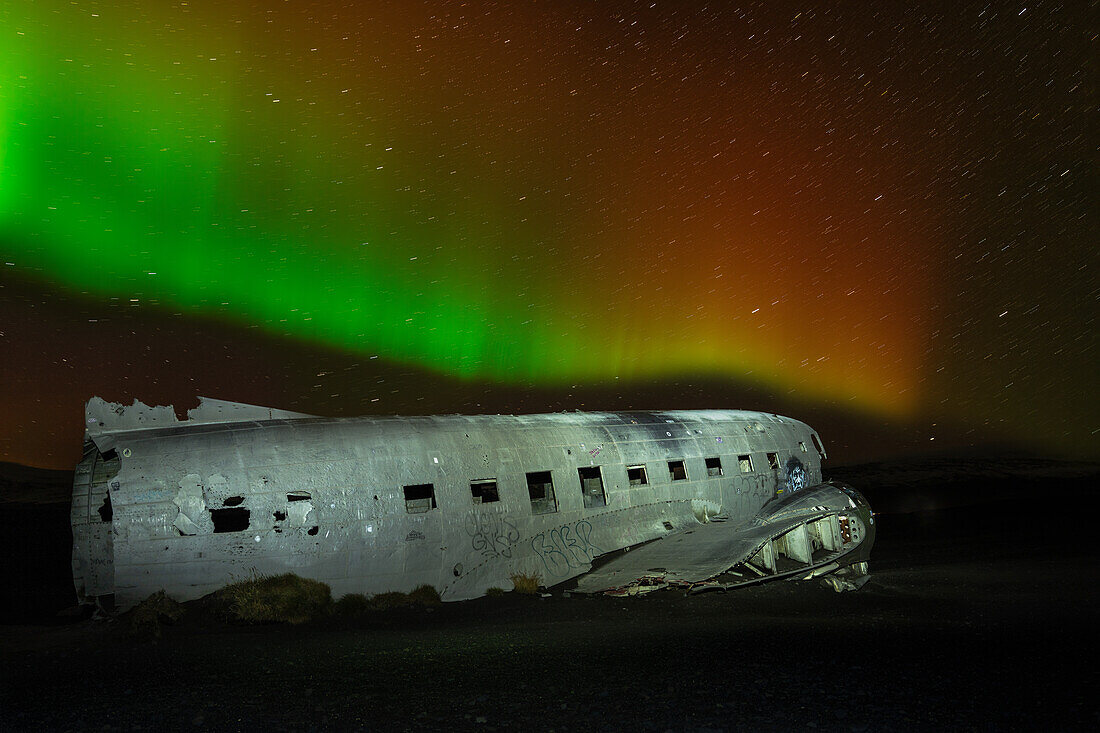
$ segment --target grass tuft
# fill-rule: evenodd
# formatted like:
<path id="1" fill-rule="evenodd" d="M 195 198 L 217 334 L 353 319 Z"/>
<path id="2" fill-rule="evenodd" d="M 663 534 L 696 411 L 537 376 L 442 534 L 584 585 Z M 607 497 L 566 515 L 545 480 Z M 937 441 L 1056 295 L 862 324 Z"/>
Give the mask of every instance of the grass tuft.
<path id="1" fill-rule="evenodd" d="M 359 615 L 364 613 L 371 609 L 371 601 L 364 594 L 356 593 L 343 595 L 334 605 L 333 610 L 336 614 L 344 616 L 350 616 Z"/>
<path id="2" fill-rule="evenodd" d="M 435 588 L 429 585 L 421 585 L 408 594 L 399 592 L 389 592 L 376 595 L 369 599 L 369 609 L 379 611 L 396 608 L 429 607 L 440 605 L 441 599 Z"/>
<path id="3" fill-rule="evenodd" d="M 370 609 L 378 611 L 396 608 L 406 608 L 412 605 L 407 594 L 399 592 L 387 592 L 372 596 L 369 600 Z"/>
<path id="4" fill-rule="evenodd" d="M 441 599 L 439 593 L 433 586 L 425 584 L 417 587 L 409 594 L 409 598 L 412 605 L 426 607 L 441 605 Z"/>
<path id="5" fill-rule="evenodd" d="M 229 603 L 229 614 L 237 620 L 247 623 L 262 623 L 283 622 L 295 624 L 303 623 L 324 614 L 332 605 L 331 592 L 328 585 L 319 581 L 303 578 L 290 573 L 277 576 L 260 576 L 226 586 L 222 591 Z"/>
<path id="6" fill-rule="evenodd" d="M 537 593 L 541 580 L 540 575 L 517 574 L 515 573 L 510 576 L 516 593 L 526 595 L 533 595 Z"/>
<path id="7" fill-rule="evenodd" d="M 485 596 L 493 598 L 503 597 L 507 592 L 502 588 L 498 587 L 491 587 L 486 590 Z"/>

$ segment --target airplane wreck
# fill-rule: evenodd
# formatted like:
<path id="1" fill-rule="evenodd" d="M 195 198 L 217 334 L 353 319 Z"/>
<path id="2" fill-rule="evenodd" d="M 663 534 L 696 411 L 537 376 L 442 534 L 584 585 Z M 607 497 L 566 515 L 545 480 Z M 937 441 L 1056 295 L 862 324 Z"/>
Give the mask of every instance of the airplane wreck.
<path id="1" fill-rule="evenodd" d="M 121 405 L 94 398 L 87 402 L 85 455 L 75 471 L 72 511 L 74 584 L 81 601 L 125 610 L 159 589 L 184 602 L 254 575 L 291 573 L 328 583 L 334 594 L 408 591 L 427 583 L 445 600 L 474 599 L 494 587 L 511 588 L 511 576 L 537 576 L 546 587 L 577 578 L 577 592 L 632 594 L 670 585 L 692 589 L 725 588 L 773 579 L 822 577 L 838 590 L 862 586 L 875 531 L 871 507 L 855 489 L 837 482 L 822 482 L 821 461 L 827 456 L 818 435 L 803 422 L 769 413 L 728 410 L 566 413 L 530 415 L 328 418 L 205 398 L 180 421 L 171 406 Z"/>

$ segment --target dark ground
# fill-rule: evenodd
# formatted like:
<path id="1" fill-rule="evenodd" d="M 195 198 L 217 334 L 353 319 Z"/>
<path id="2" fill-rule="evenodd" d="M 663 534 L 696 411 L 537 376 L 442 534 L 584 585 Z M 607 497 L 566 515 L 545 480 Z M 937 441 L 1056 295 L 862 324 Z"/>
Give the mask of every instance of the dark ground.
<path id="1" fill-rule="evenodd" d="M 1099 466 L 1035 461 L 927 461 L 839 468 L 825 471 L 862 489 L 880 514 L 870 582 L 859 592 L 838 594 L 815 583 L 783 582 L 691 597 L 671 590 L 633 599 L 505 597 L 293 626 L 238 627 L 215 621 L 194 608 L 158 639 L 131 636 L 122 621 L 64 623 L 53 614 L 71 603 L 66 504 L 3 501 L 9 582 L 0 598 L 0 728 L 7 730 L 236 729 L 727 730 L 1097 729 L 1096 539 L 1093 533 Z"/>

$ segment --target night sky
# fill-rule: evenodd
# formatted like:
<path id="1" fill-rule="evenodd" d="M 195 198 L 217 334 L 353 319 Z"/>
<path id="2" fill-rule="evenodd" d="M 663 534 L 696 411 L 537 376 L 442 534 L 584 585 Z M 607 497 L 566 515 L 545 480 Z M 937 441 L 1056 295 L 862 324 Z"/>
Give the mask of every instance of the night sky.
<path id="1" fill-rule="evenodd" d="M 83 404 L 89 397 L 193 407 L 200 395 L 327 415 L 731 407 L 783 412 L 818 427 L 834 461 L 995 447 L 1053 456 L 1100 458 L 1097 345 L 1096 2 L 982 3 L 366 2 L 56 2 L 0 5 L 0 459 L 66 469 L 80 459 Z"/>

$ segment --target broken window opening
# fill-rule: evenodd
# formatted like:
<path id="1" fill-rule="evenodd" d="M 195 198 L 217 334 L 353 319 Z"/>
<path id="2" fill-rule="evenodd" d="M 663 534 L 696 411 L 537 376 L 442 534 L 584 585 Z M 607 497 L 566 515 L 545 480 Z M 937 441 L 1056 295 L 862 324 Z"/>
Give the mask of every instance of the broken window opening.
<path id="1" fill-rule="evenodd" d="M 407 513 L 423 513 L 437 508 L 436 501 L 434 494 L 434 484 L 428 482 L 427 484 L 407 485 L 403 486 Z"/>
<path id="2" fill-rule="evenodd" d="M 238 506 L 243 503 L 244 498 L 240 496 L 233 496 L 225 499 L 223 503 L 224 507 L 231 507 Z"/>
<path id="3" fill-rule="evenodd" d="M 479 504 L 495 502 L 499 502 L 499 496 L 496 479 L 475 480 L 470 483 L 472 498 L 474 504 Z"/>
<path id="4" fill-rule="evenodd" d="M 119 473 L 120 469 L 120 461 L 116 449 L 111 449 L 99 455 L 93 467 L 93 485 L 105 485 Z"/>
<path id="5" fill-rule="evenodd" d="M 113 517 L 113 512 L 110 495 L 106 493 L 102 506 L 97 510 L 101 518 L 101 522 L 111 522 Z"/>
<path id="6" fill-rule="evenodd" d="M 800 449 L 803 453 L 807 452 L 807 450 L 804 442 L 800 441 L 798 444 Z"/>
<path id="7" fill-rule="evenodd" d="M 536 472 L 527 472 L 526 477 L 533 514 L 553 513 L 558 510 L 550 471 L 540 471 Z"/>
<path id="8" fill-rule="evenodd" d="M 312 526 L 307 532 L 308 535 L 313 536 L 317 535 L 319 530 L 319 526 Z"/>
<path id="9" fill-rule="evenodd" d="M 706 470 L 709 477 L 722 476 L 723 472 L 721 461 L 719 457 L 711 457 L 705 459 Z"/>
<path id="10" fill-rule="evenodd" d="M 230 507 L 232 508 L 209 509 L 214 526 L 213 533 L 236 532 L 247 530 L 249 526 L 250 510 L 243 507 Z"/>
<path id="11" fill-rule="evenodd" d="M 594 508 L 603 507 L 607 504 L 600 467 L 596 466 L 578 468 L 585 508 Z"/>
<path id="12" fill-rule="evenodd" d="M 780 467 L 778 453 L 767 453 L 767 458 L 769 463 L 769 467 L 773 470 L 778 470 Z"/>
<path id="13" fill-rule="evenodd" d="M 684 460 L 671 460 L 667 462 L 670 478 L 671 481 L 687 480 L 687 474 Z"/>
<path id="14" fill-rule="evenodd" d="M 287 500 L 285 507 L 273 508 L 276 522 L 286 522 L 288 527 L 303 528 L 309 526 L 308 522 L 312 516 L 312 520 L 316 521 L 317 516 L 315 515 L 310 492 L 304 491 L 293 491 L 286 494 Z M 275 531 L 281 531 L 281 526 L 275 525 Z"/>
<path id="15" fill-rule="evenodd" d="M 103 503 L 97 510 L 102 522 L 110 522 L 113 517 L 113 510 L 108 492 L 109 486 L 120 471 L 120 460 L 114 448 L 102 454 L 90 443 L 85 446 L 85 455 L 90 451 L 95 451 L 88 488 L 88 505 L 89 515 L 94 503 L 94 498 L 100 495 L 104 497 Z M 118 488 L 117 481 L 114 488 Z"/>
<path id="16" fill-rule="evenodd" d="M 824 450 L 822 445 L 817 435 L 811 432 L 811 439 L 813 443 L 815 448 L 819 454 L 823 458 L 827 457 Z"/>
<path id="17" fill-rule="evenodd" d="M 741 473 L 750 473 L 754 471 L 751 455 L 739 455 L 738 460 Z"/>
<path id="18" fill-rule="evenodd" d="M 630 486 L 648 485 L 648 479 L 645 465 L 644 465 L 628 466 L 627 468 L 628 480 Z"/>

